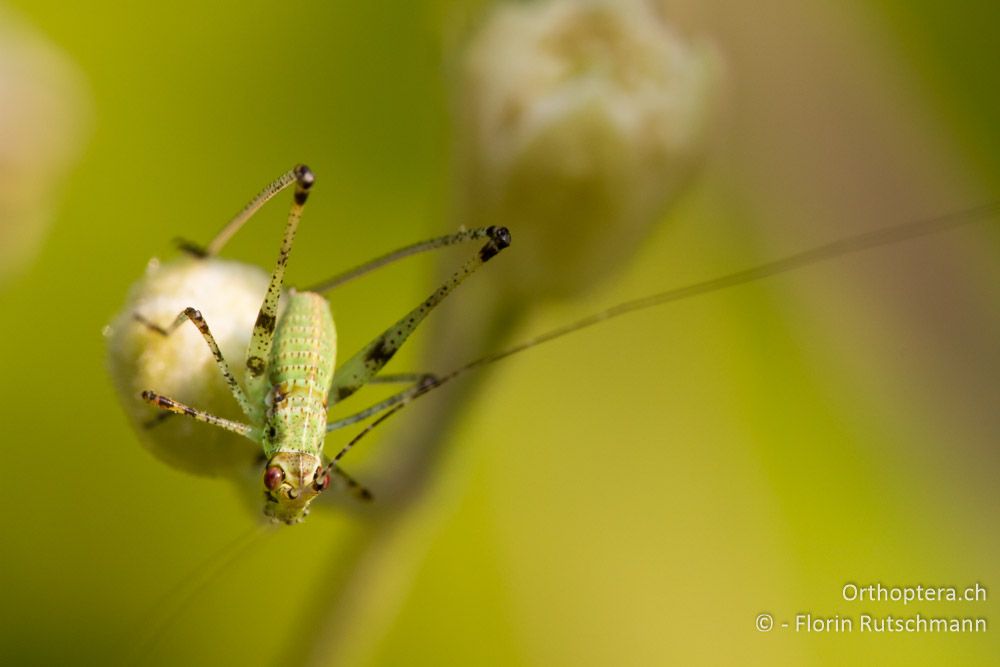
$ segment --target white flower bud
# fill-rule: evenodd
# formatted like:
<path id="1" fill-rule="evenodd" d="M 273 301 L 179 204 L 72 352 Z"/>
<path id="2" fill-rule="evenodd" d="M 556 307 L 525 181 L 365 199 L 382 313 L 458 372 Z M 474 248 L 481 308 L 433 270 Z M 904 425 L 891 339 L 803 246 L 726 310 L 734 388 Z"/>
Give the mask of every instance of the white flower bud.
<path id="1" fill-rule="evenodd" d="M 468 226 L 503 225 L 511 227 L 517 261 L 502 262 L 504 269 L 489 267 L 497 283 L 521 296 L 565 296 L 587 287 L 628 258 L 687 182 L 703 146 L 714 89 L 720 69 L 716 52 L 705 44 L 689 44 L 676 35 L 649 4 L 641 0 L 552 0 L 543 2 L 499 5 L 469 46 L 459 82 L 458 103 L 457 171 L 459 178 L 459 220 Z"/>
<path id="2" fill-rule="evenodd" d="M 53 214 L 55 193 L 66 172 L 77 157 L 90 115 L 89 96 L 81 75 L 71 61 L 9 9 L 0 6 L 0 175 L 0 282 L 23 267 L 36 253 Z"/>
<path id="3" fill-rule="evenodd" d="M 104 332 L 108 340 L 109 370 L 124 410 L 144 445 L 167 464 L 195 474 L 241 477 L 260 455 L 260 447 L 244 437 L 181 415 L 169 415 L 145 403 L 140 397 L 142 391 L 151 390 L 216 415 L 238 421 L 247 421 L 223 378 L 206 343 L 195 326 L 186 321 L 166 337 L 136 319 L 137 314 L 149 322 L 166 329 L 187 306 L 200 310 L 234 375 L 242 379 L 247 345 L 270 278 L 268 273 L 255 266 L 215 258 L 199 259 L 187 257 L 163 264 L 151 259 L 145 276 L 132 287 L 122 310 Z"/>

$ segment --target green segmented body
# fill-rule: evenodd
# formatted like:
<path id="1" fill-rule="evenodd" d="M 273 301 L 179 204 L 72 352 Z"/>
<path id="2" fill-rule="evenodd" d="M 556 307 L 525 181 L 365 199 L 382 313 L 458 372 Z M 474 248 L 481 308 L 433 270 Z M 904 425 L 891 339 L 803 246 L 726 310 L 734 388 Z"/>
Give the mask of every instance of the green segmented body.
<path id="1" fill-rule="evenodd" d="M 336 331 L 327 301 L 317 293 L 294 293 L 290 295 L 286 310 L 276 329 L 269 367 L 270 390 L 263 400 L 267 407 L 266 422 L 261 441 L 266 456 L 270 458 L 280 451 L 307 452 L 316 456 L 321 456 L 327 423 L 327 398 L 331 388 L 336 355 Z"/>

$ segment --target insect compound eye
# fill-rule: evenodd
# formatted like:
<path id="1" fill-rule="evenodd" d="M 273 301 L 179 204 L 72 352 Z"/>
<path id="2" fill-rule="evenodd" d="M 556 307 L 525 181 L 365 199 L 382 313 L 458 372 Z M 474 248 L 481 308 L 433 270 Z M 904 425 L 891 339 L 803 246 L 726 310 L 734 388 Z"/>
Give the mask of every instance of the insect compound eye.
<path id="1" fill-rule="evenodd" d="M 277 466 L 270 466 L 265 470 L 264 477 L 264 486 L 270 491 L 274 491 L 285 480 L 285 474 L 283 469 Z"/>
<path id="2" fill-rule="evenodd" d="M 314 484 L 317 491 L 320 492 L 324 491 L 329 487 L 330 481 L 330 474 L 322 468 L 317 468 L 315 473 Z"/>

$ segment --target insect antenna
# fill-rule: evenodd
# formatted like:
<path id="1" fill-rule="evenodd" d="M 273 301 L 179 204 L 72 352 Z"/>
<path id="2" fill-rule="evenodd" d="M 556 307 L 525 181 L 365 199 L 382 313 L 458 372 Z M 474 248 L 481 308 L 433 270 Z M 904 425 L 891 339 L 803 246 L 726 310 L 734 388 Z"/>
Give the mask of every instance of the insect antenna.
<path id="1" fill-rule="evenodd" d="M 364 437 L 417 398 L 468 372 L 496 362 L 529 349 L 622 315 L 754 282 L 874 248 L 896 244 L 931 234 L 940 233 L 996 217 L 1000 211 L 1000 201 L 934 217 L 909 222 L 847 237 L 736 272 L 624 302 L 523 341 L 503 350 L 485 355 L 447 373 L 428 377 L 425 381 L 381 404 L 386 410 L 356 435 L 331 459 L 330 466 L 334 465 Z"/>

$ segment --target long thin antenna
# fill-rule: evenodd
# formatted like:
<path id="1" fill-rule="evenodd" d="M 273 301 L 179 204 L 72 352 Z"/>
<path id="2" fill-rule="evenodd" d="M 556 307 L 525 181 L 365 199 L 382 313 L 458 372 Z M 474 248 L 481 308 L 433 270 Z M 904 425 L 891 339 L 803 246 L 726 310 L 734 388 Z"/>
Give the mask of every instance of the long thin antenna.
<path id="1" fill-rule="evenodd" d="M 463 374 L 529 349 L 622 315 L 761 280 L 807 267 L 825 261 L 950 230 L 997 216 L 1000 211 L 1000 201 L 931 218 L 906 223 L 848 237 L 753 267 L 715 278 L 628 301 L 551 330 L 505 349 L 476 359 L 445 374 L 434 377 L 398 395 L 398 401 L 354 437 L 331 461 L 331 465 L 339 460 L 360 440 L 375 428 L 417 398 Z"/>

